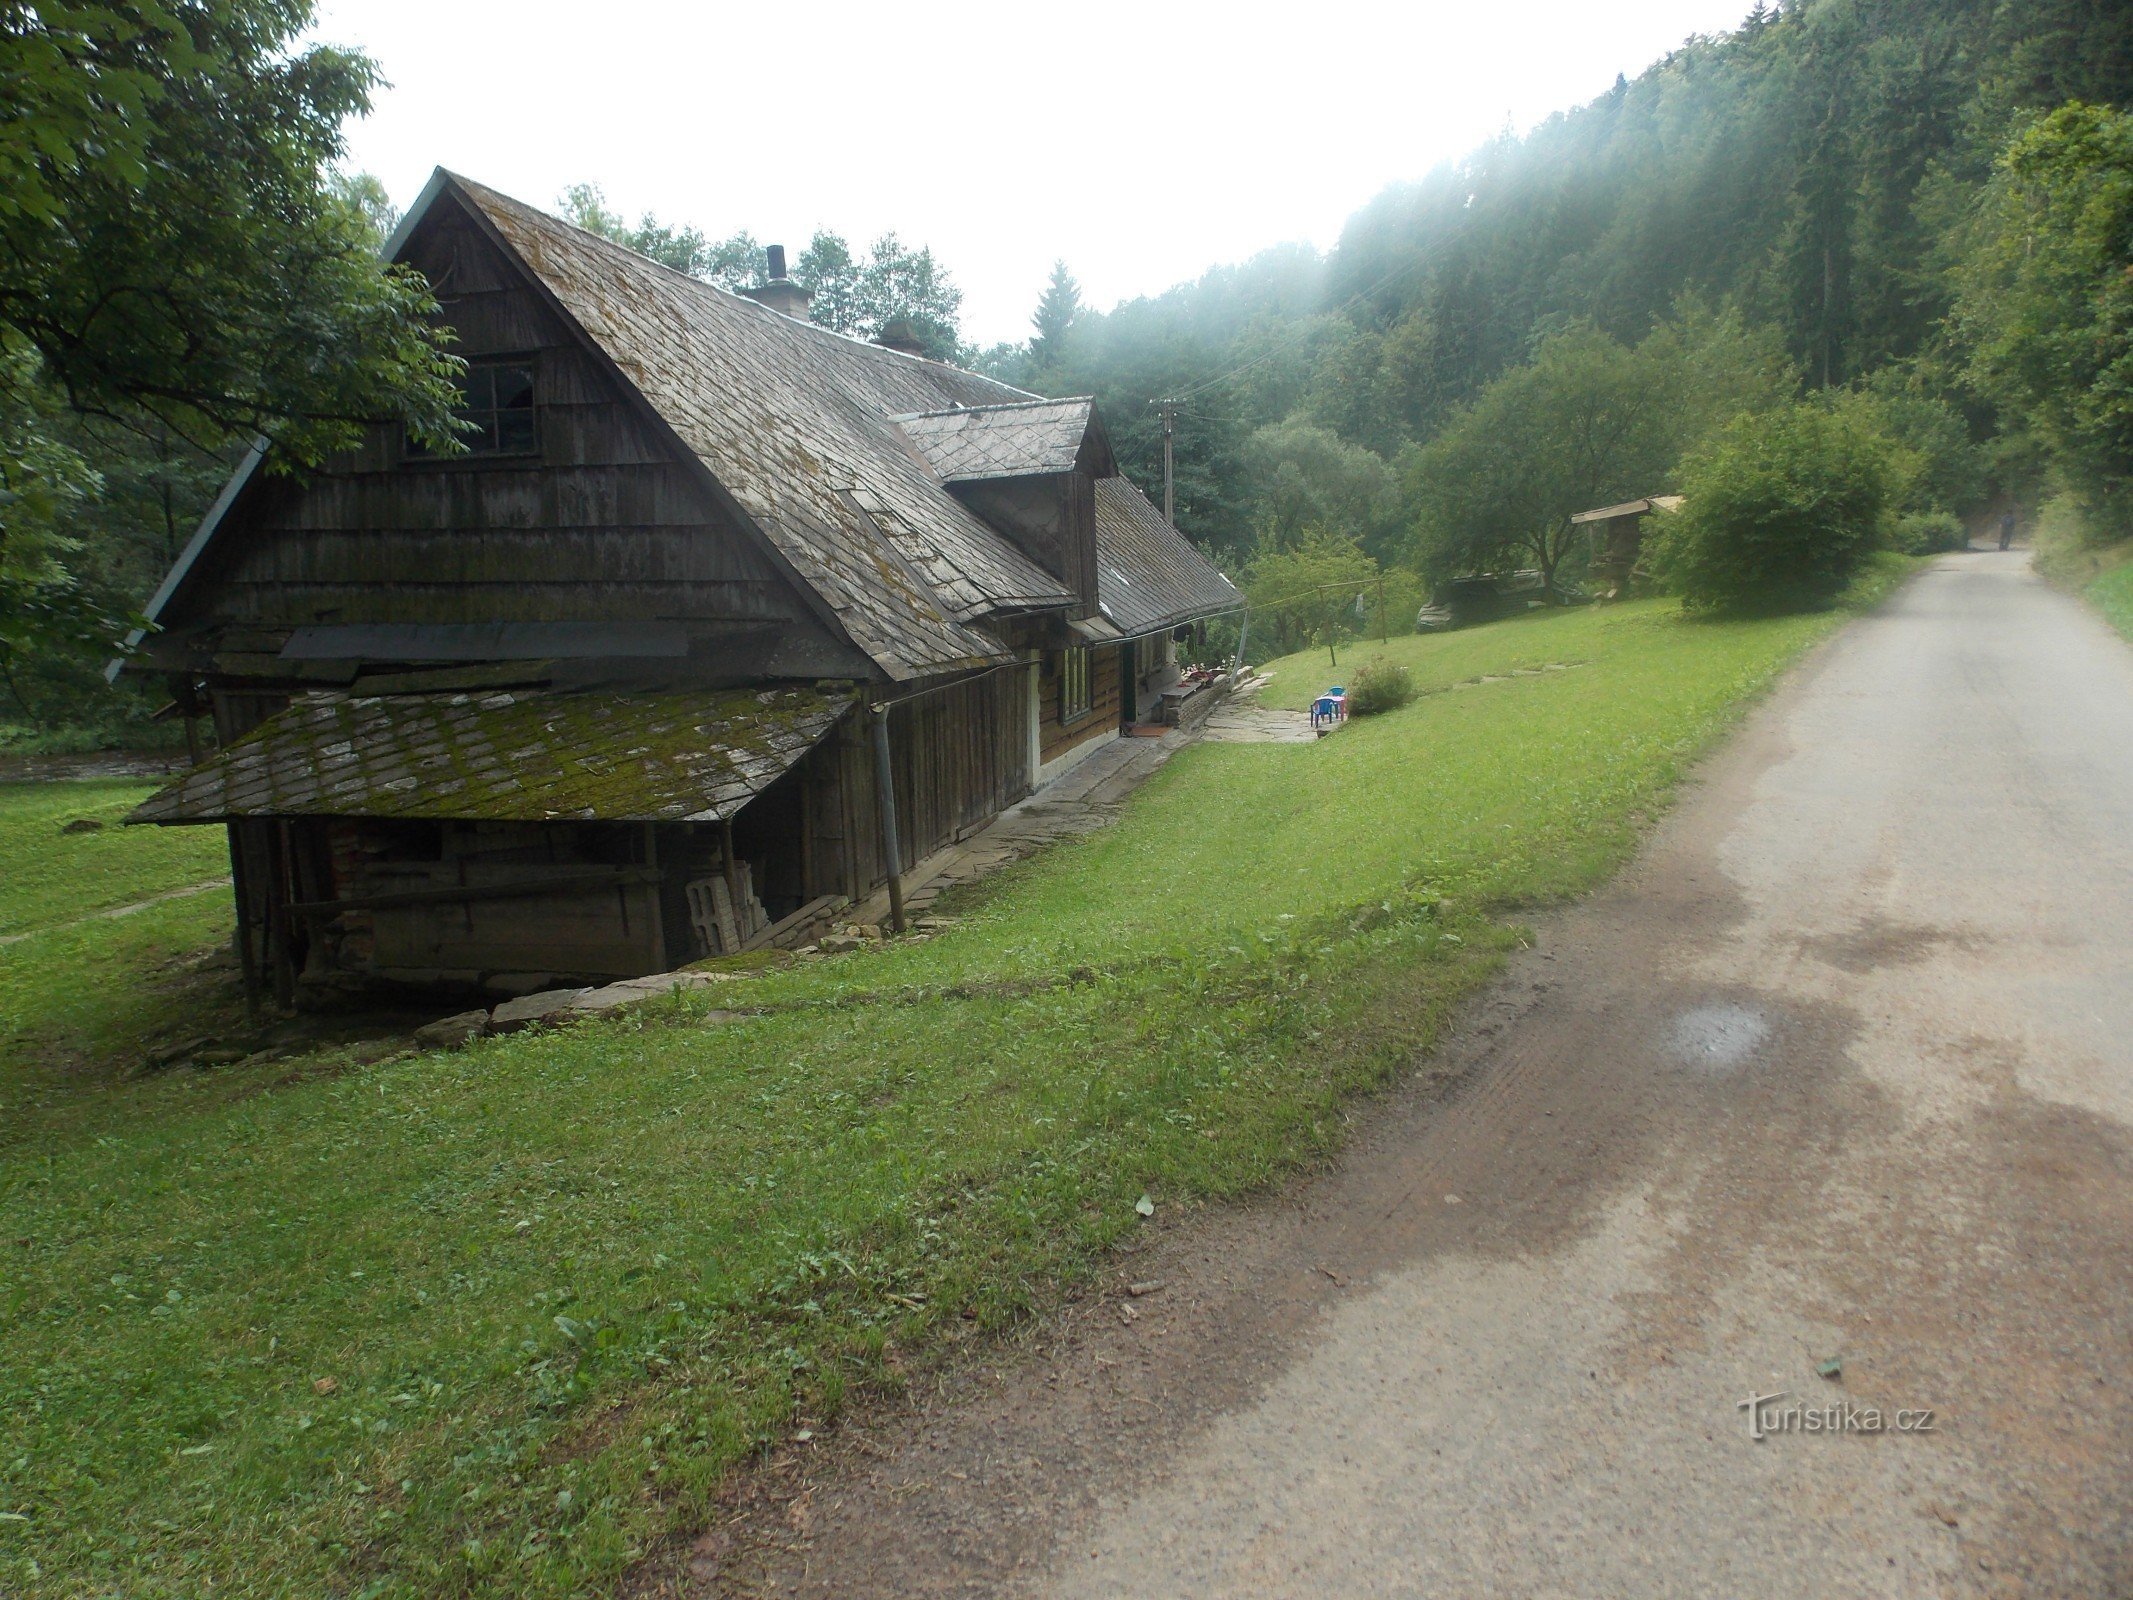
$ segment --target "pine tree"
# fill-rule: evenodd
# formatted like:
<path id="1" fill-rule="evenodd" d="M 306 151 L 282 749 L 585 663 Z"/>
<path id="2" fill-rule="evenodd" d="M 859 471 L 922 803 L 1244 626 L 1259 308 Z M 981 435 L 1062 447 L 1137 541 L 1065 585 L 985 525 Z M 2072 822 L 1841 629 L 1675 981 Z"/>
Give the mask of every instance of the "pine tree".
<path id="1" fill-rule="evenodd" d="M 1045 365 L 1057 360 L 1062 350 L 1065 338 L 1083 309 L 1078 285 L 1062 259 L 1055 261 L 1047 286 L 1032 320 L 1035 335 L 1030 345 L 1034 364 Z"/>

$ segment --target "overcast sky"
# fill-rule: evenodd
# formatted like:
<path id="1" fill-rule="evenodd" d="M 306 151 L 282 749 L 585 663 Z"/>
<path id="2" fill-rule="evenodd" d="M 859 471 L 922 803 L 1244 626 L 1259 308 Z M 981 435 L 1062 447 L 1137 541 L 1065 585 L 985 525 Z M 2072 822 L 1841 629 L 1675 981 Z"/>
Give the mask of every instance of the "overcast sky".
<path id="1" fill-rule="evenodd" d="M 887 229 L 934 248 L 965 292 L 965 335 L 979 343 L 1021 338 L 1054 257 L 1064 257 L 1092 303 L 1107 307 L 1291 239 L 1330 247 L 1347 215 L 1389 182 L 1416 177 L 1508 125 L 1521 130 L 1634 74 L 1690 35 L 1736 25 L 1750 0 L 1497 0 L 1371 5 L 1332 0 L 1289 6 L 1128 4 L 699 4 L 617 0 L 323 0 L 318 36 L 371 53 L 390 81 L 368 120 L 350 128 L 351 163 L 380 177 L 403 208 L 440 164 L 549 210 L 566 184 L 596 180 L 617 209 L 799 247 L 822 225 L 863 244 Z"/>

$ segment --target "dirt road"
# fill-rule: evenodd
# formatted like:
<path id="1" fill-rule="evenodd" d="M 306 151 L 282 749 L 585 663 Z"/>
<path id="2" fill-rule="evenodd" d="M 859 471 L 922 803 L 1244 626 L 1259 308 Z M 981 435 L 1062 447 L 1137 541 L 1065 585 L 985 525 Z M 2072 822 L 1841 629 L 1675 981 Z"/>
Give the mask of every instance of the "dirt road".
<path id="1" fill-rule="evenodd" d="M 2133 653 L 2010 553 L 1950 556 L 1815 657 L 1712 763 L 1633 868 L 1604 896 L 1541 922 L 1538 942 L 1466 1021 L 1435 1076 L 1364 1110 L 1344 1164 L 1283 1201 L 1190 1222 L 1153 1240 L 1121 1275 L 1161 1289 L 1091 1300 L 991 1367 L 851 1441 L 829 1465 L 791 1454 L 696 1549 L 686 1582 L 697 1593 L 1121 1596 L 2133 1595 Z"/>

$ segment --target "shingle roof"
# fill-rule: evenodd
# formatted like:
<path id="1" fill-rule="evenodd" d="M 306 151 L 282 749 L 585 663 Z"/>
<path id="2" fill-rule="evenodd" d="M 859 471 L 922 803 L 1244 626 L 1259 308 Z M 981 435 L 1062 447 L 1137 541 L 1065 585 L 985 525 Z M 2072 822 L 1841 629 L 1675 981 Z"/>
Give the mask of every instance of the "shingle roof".
<path id="1" fill-rule="evenodd" d="M 1232 583 L 1126 479 L 1114 477 L 1097 480 L 1095 501 L 1100 610 L 1127 636 L 1144 634 L 1242 603 L 1242 596 Z"/>
<path id="2" fill-rule="evenodd" d="M 1093 402 L 1086 397 L 1058 400 L 1038 400 L 921 413 L 893 419 L 925 456 L 943 482 L 1060 473 L 1074 468 L 1091 423 Z"/>
<path id="3" fill-rule="evenodd" d="M 1072 604 L 1075 595 L 959 503 L 911 452 L 889 417 L 1030 400 L 1023 392 L 955 368 L 843 337 L 665 268 L 472 182 L 451 182 L 489 221 L 823 600 L 855 642 L 893 679 L 1007 658 L 996 639 L 968 625 L 990 612 Z"/>
<path id="4" fill-rule="evenodd" d="M 215 757 L 149 798 L 131 816 L 135 822 L 196 822 L 248 816 L 352 815 L 406 818 L 508 820 L 707 821 L 731 816 L 817 744 L 851 703 L 851 697 L 782 690 L 641 696 L 528 692 L 385 697 L 320 694 L 299 700 Z"/>

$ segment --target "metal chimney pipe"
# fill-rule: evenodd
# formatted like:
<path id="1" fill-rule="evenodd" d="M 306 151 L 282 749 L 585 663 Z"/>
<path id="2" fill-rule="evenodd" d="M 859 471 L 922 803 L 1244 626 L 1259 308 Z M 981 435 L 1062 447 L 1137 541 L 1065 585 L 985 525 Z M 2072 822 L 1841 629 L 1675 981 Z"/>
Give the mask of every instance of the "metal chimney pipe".
<path id="1" fill-rule="evenodd" d="M 802 321 L 807 320 L 812 293 L 789 277 L 786 251 L 783 245 L 773 244 L 765 247 L 765 262 L 768 276 L 766 282 L 758 286 L 741 289 L 741 293 L 778 312 Z"/>

